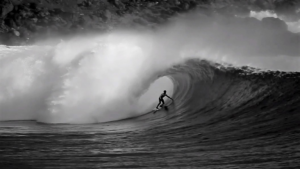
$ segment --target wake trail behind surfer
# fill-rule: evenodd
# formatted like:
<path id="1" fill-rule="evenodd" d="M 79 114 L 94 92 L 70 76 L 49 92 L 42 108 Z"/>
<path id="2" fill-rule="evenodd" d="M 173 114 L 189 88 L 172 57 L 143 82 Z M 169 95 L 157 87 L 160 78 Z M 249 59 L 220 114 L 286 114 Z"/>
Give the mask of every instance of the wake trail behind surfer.
<path id="1" fill-rule="evenodd" d="M 167 95 L 166 90 L 164 90 L 164 92 L 160 95 L 159 100 L 159 102 L 157 106 L 156 107 L 158 110 L 158 106 L 163 107 L 163 106 L 165 103 L 163 98 L 166 97 L 167 97 L 173 101 L 173 99 Z"/>

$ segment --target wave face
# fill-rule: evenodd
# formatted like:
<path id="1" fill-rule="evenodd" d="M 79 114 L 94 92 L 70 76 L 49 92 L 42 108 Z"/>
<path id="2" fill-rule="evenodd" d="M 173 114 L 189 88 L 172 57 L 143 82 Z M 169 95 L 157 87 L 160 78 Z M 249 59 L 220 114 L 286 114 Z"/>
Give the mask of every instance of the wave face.
<path id="1" fill-rule="evenodd" d="M 181 130 L 186 127 L 191 129 L 190 133 L 198 133 L 197 128 L 208 129 L 204 132 L 212 133 L 217 132 L 219 135 L 228 134 L 228 137 L 241 137 L 241 139 L 261 136 L 268 133 L 278 134 L 292 130 L 299 130 L 298 124 L 300 116 L 299 110 L 300 90 L 297 86 L 300 84 L 300 73 L 273 71 L 263 71 L 249 67 L 230 67 L 199 59 L 191 59 L 182 64 L 177 65 L 167 71 L 165 75 L 169 76 L 173 81 L 174 85 L 174 97 L 176 101 L 168 115 L 159 120 L 162 125 Z M 181 124 L 179 128 L 177 124 Z"/>
<path id="2" fill-rule="evenodd" d="M 175 102 L 168 112 L 160 112 L 155 115 L 149 114 L 136 119 L 144 121 L 143 125 L 148 127 L 141 134 L 146 143 L 150 144 L 156 153 L 157 159 L 163 158 L 165 161 L 160 163 L 172 167 L 220 168 L 299 168 L 300 163 L 294 159 L 299 159 L 300 133 L 299 121 L 300 117 L 300 73 L 273 71 L 263 71 L 249 67 L 238 67 L 226 66 L 199 59 L 191 59 L 170 69 L 165 74 L 173 80 Z M 150 166 L 160 166 L 150 162 Z M 164 158 L 163 154 L 171 159 Z"/>
<path id="3" fill-rule="evenodd" d="M 226 66 L 198 59 L 190 59 L 183 64 L 176 66 L 169 70 L 169 75 L 173 80 L 175 85 L 175 89 L 174 97 L 176 102 L 174 115 L 179 116 L 190 124 L 193 120 L 198 125 L 208 126 L 210 125 L 222 125 L 219 123 L 229 123 L 231 128 L 235 130 L 240 129 L 245 130 L 258 129 L 250 132 L 259 132 L 262 127 L 268 127 L 268 130 L 272 130 L 280 132 L 279 128 L 284 130 L 288 128 L 297 128 L 299 117 L 299 109 L 300 89 L 296 87 L 300 84 L 300 73 L 273 71 L 262 71 L 248 67 L 234 67 Z M 220 128 L 220 130 L 229 130 L 225 128 Z"/>

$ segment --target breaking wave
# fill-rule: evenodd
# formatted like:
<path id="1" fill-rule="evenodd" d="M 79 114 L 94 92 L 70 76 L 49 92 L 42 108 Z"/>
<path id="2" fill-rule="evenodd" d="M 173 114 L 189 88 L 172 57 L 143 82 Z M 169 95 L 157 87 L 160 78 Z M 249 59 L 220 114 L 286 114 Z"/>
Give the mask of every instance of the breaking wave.
<path id="1" fill-rule="evenodd" d="M 152 110 L 157 102 L 157 96 L 164 90 L 168 90 L 169 95 L 172 95 L 173 89 L 172 81 L 167 77 L 162 77 L 158 78 L 160 73 L 170 62 L 163 62 L 164 58 L 158 60 L 150 59 L 148 50 L 149 46 L 145 40 L 137 36 L 132 37 L 127 34 L 114 34 L 93 38 L 89 37 L 76 39 L 68 42 L 62 42 L 55 47 L 49 46 L 11 47 L 1 46 L 0 67 L 0 121 L 19 120 L 34 120 L 45 123 L 96 123 L 116 120 L 138 115 L 147 111 Z"/>
<path id="2" fill-rule="evenodd" d="M 163 90 L 167 90 L 169 95 L 174 97 L 175 101 L 170 108 L 171 117 L 188 117 L 192 120 L 201 117 L 201 121 L 214 121 L 235 117 L 240 118 L 249 116 L 248 120 L 264 120 L 286 115 L 290 118 L 298 117 L 297 112 L 299 99 L 298 92 L 299 77 L 298 73 L 274 71 L 264 71 L 248 67 L 240 67 L 217 63 L 216 57 L 205 58 L 194 57 L 186 58 L 187 53 L 181 54 L 181 49 L 175 50 L 178 42 L 172 43 L 168 46 L 159 46 L 165 41 L 158 38 L 153 41 L 153 36 L 125 33 L 116 33 L 96 37 L 80 38 L 66 42 L 62 42 L 56 46 L 47 46 L 13 47 L 1 46 L 0 67 L 0 121 L 23 120 L 33 120 L 44 123 L 98 123 L 119 120 L 144 115 L 151 111 L 157 104 L 159 95 Z M 165 123 L 165 119 L 160 119 Z M 210 56 L 206 54 L 202 56 Z"/>

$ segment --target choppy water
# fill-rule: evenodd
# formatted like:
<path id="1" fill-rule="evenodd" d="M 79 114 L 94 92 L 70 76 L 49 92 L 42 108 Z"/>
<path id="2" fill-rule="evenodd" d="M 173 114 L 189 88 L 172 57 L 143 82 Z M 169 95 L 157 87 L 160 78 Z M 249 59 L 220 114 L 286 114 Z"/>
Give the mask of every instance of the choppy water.
<path id="1" fill-rule="evenodd" d="M 33 121 L 13 121 L 0 123 L 0 168 L 218 168 L 222 169 L 239 168 L 300 168 L 300 112 L 300 87 L 299 89 L 300 79 L 299 73 L 269 72 L 258 71 L 250 68 L 227 67 L 203 60 L 192 59 L 175 66 L 165 72 L 162 76 L 168 76 L 174 84 L 174 95 L 175 102 L 168 111 L 160 111 L 155 114 L 151 112 L 140 116 L 119 121 L 103 123 L 74 125 L 70 124 L 46 124 Z"/>

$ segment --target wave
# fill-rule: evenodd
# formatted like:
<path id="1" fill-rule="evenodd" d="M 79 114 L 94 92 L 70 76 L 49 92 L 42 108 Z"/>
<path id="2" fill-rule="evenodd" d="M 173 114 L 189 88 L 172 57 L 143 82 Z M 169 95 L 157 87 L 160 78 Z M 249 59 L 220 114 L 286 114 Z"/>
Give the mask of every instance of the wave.
<path id="1" fill-rule="evenodd" d="M 231 67 L 200 59 L 191 59 L 154 74 L 150 74 L 144 79 L 144 84 L 133 85 L 135 79 L 129 79 L 129 84 L 119 82 L 127 79 L 119 79 L 119 77 L 129 78 L 137 71 L 123 73 L 123 68 L 120 68 L 120 72 L 106 72 L 107 67 L 99 69 L 103 60 L 99 60 L 91 54 L 77 55 L 66 64 L 62 61 L 63 67 L 55 62 L 54 48 L 26 47 L 25 51 L 21 50 L 25 57 L 17 52 L 10 52 L 15 55 L 3 55 L 0 75 L 1 81 L 0 109 L 1 121 L 14 120 L 35 120 L 46 123 L 93 123 L 111 121 L 141 115 L 152 109 L 157 103 L 157 98 L 161 91 L 167 89 L 176 101 L 175 114 L 179 114 L 193 118 L 201 115 L 201 119 L 217 119 L 213 116 L 230 116 L 239 109 L 245 109 L 249 106 L 257 106 L 264 110 L 274 107 L 262 103 L 272 96 L 278 98 L 284 97 L 285 90 L 284 86 L 294 86 L 294 91 L 299 82 L 298 73 L 272 72 L 266 72 L 248 67 Z M 107 76 L 107 73 L 118 77 L 118 78 Z M 122 86 L 112 86 L 116 84 L 122 84 Z M 105 86 L 104 90 L 98 89 Z M 134 85 L 135 90 L 131 90 Z M 33 51 L 34 55 L 29 53 Z M 132 98 L 123 98 L 128 96 Z"/>
<path id="2" fill-rule="evenodd" d="M 217 63 L 216 57 L 206 52 L 200 60 L 198 55 L 189 59 L 181 56 L 190 55 L 201 51 L 205 53 L 205 49 L 198 49 L 194 52 L 181 54 L 185 47 L 180 47 L 182 42 L 166 43 L 159 37 L 143 33 L 126 33 L 115 33 L 92 37 L 74 39 L 67 42 L 62 42 L 56 46 L 41 46 L 13 47 L 1 46 L 0 67 L 0 121 L 19 120 L 33 120 L 45 123 L 98 123 L 118 120 L 142 115 L 152 110 L 158 102 L 157 98 L 164 89 L 176 100 L 170 112 L 174 113 L 169 117 L 194 120 L 201 116 L 200 121 L 218 120 L 235 116 L 241 116 L 249 111 L 254 111 L 259 114 L 264 113 L 269 113 L 282 102 L 287 111 L 295 112 L 298 107 L 280 99 L 286 99 L 298 103 L 297 96 L 293 94 L 298 92 L 297 85 L 299 81 L 299 73 L 268 71 L 264 71 L 248 67 L 239 67 Z M 275 97 L 274 104 L 269 101 Z M 167 123 L 163 117 L 162 122 Z"/>
<path id="3" fill-rule="evenodd" d="M 248 67 L 237 67 L 219 64 L 205 60 L 197 59 L 191 59 L 182 64 L 174 67 L 167 71 L 167 75 L 171 77 L 175 85 L 174 92 L 174 96 L 176 103 L 171 112 L 167 113 L 167 116 L 160 117 L 160 123 L 175 129 L 180 126 L 180 130 L 192 127 L 194 132 L 195 127 L 200 128 L 204 132 L 203 127 L 211 131 L 218 131 L 219 134 L 225 133 L 236 132 L 241 137 L 251 137 L 268 133 L 278 133 L 298 128 L 298 124 L 300 116 L 299 109 L 300 95 L 300 90 L 298 86 L 300 83 L 300 74 L 296 72 L 264 71 Z M 147 116 L 147 121 L 155 116 Z M 157 124 L 150 127 L 157 127 Z M 248 132 L 247 134 L 240 135 L 240 134 Z"/>

